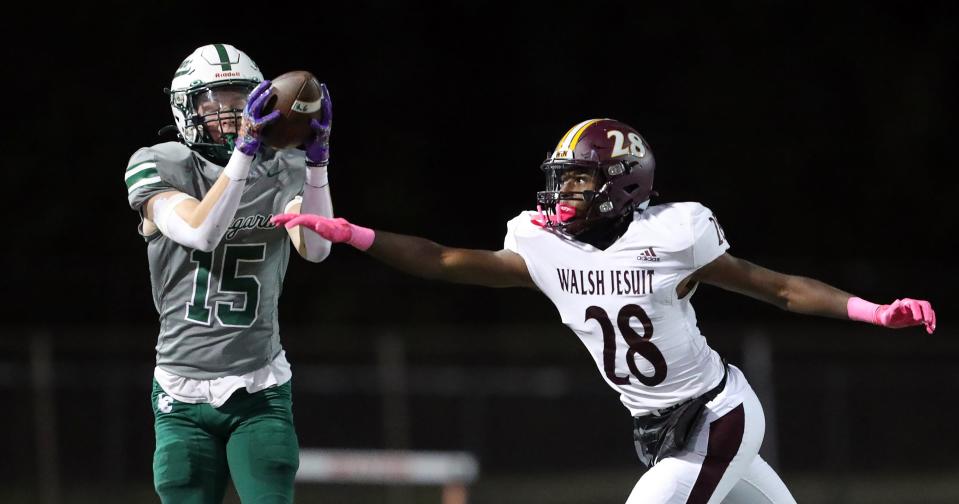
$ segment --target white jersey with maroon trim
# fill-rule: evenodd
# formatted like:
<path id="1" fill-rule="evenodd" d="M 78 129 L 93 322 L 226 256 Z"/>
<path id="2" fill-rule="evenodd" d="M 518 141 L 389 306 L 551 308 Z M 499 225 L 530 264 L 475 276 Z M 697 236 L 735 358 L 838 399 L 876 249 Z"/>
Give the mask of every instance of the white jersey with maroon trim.
<path id="1" fill-rule="evenodd" d="M 572 329 L 586 346 L 607 383 L 620 394 L 621 400 L 633 416 L 643 415 L 697 396 L 717 385 L 724 374 L 720 356 L 709 347 L 698 328 L 695 312 L 690 302 L 693 292 L 680 299 L 676 292 L 677 285 L 697 269 L 719 257 L 729 248 L 721 227 L 709 209 L 698 203 L 688 202 L 652 206 L 635 216 L 624 235 L 604 251 L 556 231 L 542 228 L 530 223 L 534 212 L 524 212 L 509 222 L 504 247 L 522 256 L 535 283 L 556 306 L 564 323 Z"/>

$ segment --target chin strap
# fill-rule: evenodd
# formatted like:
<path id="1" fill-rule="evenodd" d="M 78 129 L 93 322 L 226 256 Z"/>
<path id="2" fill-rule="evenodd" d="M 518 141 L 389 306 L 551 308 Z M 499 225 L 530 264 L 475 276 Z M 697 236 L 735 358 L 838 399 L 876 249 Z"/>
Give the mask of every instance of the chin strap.
<path id="1" fill-rule="evenodd" d="M 174 125 L 166 125 L 158 130 L 157 135 L 162 137 L 168 134 L 176 134 L 179 136 L 178 128 Z"/>
<path id="2" fill-rule="evenodd" d="M 225 141 L 228 146 L 231 153 L 235 150 L 236 144 L 237 134 L 224 134 Z"/>

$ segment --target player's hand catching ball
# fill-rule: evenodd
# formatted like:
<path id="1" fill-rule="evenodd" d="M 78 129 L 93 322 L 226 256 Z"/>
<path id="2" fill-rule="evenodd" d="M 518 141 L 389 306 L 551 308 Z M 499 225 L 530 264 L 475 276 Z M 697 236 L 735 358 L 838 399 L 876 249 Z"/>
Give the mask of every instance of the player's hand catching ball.
<path id="1" fill-rule="evenodd" d="M 268 125 L 276 121 L 280 117 L 280 113 L 276 110 L 268 114 L 263 114 L 263 109 L 272 94 L 271 84 L 270 80 L 264 80 L 249 95 L 244 109 L 236 142 L 236 149 L 249 156 L 254 155 L 260 145 L 263 129 Z"/>
<path id="2" fill-rule="evenodd" d="M 322 166 L 327 164 L 329 159 L 329 147 L 332 119 L 332 105 L 331 98 L 325 83 L 321 83 L 322 96 L 321 101 L 321 119 L 310 119 L 310 126 L 313 131 L 313 135 L 304 145 L 308 166 Z"/>

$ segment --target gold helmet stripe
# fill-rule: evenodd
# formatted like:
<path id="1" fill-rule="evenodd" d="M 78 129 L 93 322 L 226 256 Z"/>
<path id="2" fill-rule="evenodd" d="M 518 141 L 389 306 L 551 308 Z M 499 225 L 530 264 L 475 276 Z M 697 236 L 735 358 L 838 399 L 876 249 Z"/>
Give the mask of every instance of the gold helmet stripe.
<path id="1" fill-rule="evenodd" d="M 586 121 L 573 137 L 570 142 L 569 149 L 573 151 L 576 147 L 580 138 L 590 126 L 602 119 L 591 119 L 593 120 Z"/>
<path id="2" fill-rule="evenodd" d="M 602 119 L 591 119 L 582 122 L 572 127 L 562 138 L 558 144 L 552 157 L 571 158 L 571 153 L 575 148 L 578 141 L 588 127 Z"/>
<path id="3" fill-rule="evenodd" d="M 557 150 L 567 150 L 573 148 L 575 143 L 574 136 L 577 140 L 582 134 L 583 130 L 591 124 L 597 121 L 599 119 L 590 119 L 582 122 L 572 127 L 562 138 L 557 146 Z"/>

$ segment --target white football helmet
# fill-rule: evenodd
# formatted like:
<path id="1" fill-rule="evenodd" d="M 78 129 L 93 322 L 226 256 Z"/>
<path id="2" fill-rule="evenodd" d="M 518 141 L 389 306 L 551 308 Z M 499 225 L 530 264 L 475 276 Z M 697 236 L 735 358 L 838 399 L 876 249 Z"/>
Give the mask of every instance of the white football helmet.
<path id="1" fill-rule="evenodd" d="M 229 44 L 210 44 L 198 48 L 183 61 L 175 73 L 169 92 L 170 103 L 179 137 L 187 146 L 216 161 L 225 161 L 233 151 L 233 144 L 247 96 L 254 87 L 263 81 L 263 76 L 256 64 L 243 52 Z"/>

